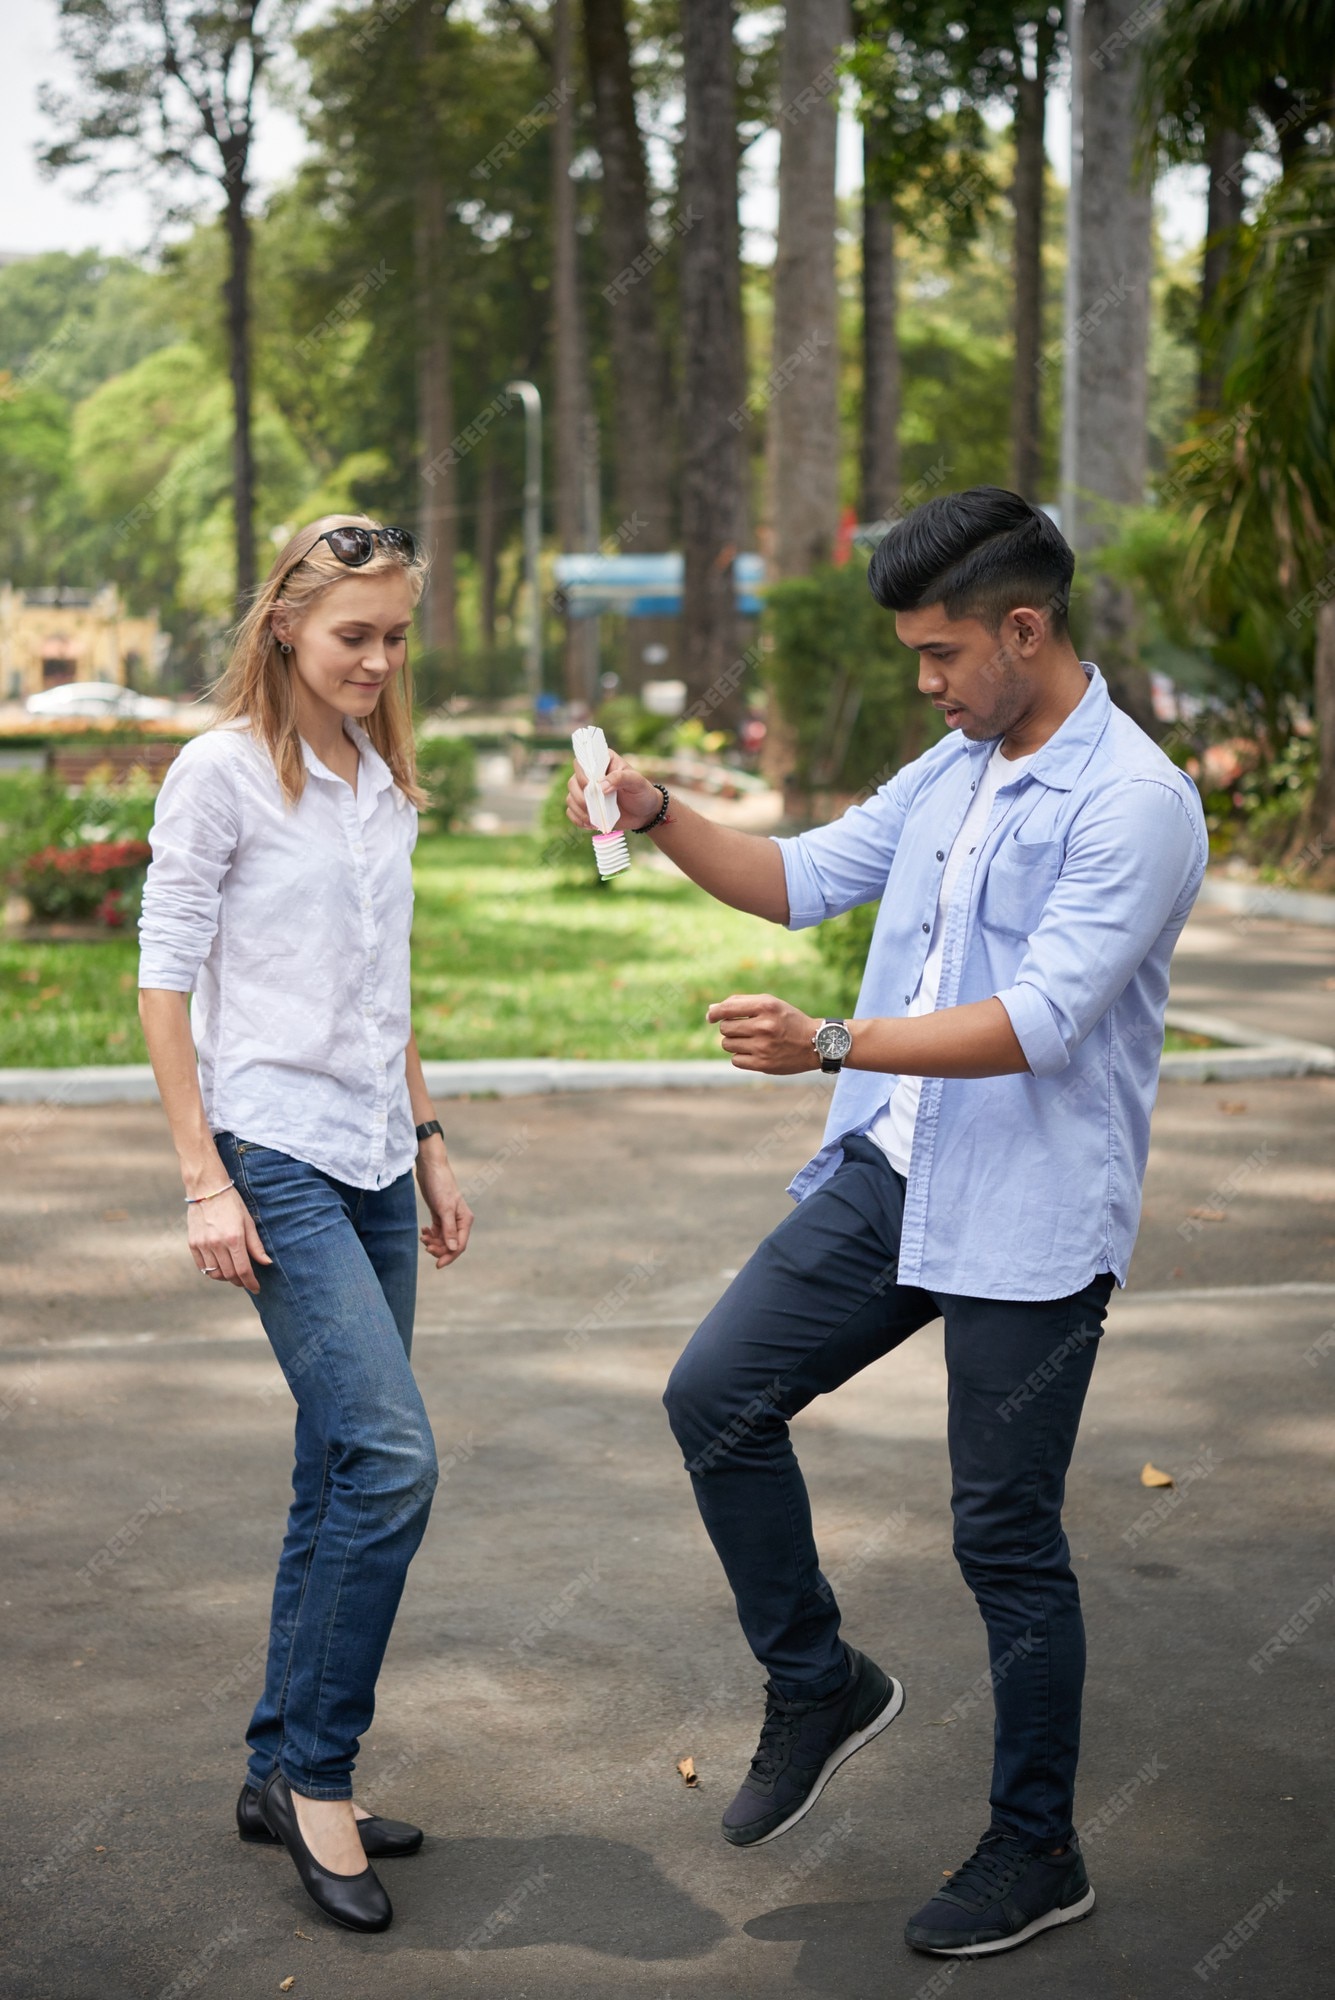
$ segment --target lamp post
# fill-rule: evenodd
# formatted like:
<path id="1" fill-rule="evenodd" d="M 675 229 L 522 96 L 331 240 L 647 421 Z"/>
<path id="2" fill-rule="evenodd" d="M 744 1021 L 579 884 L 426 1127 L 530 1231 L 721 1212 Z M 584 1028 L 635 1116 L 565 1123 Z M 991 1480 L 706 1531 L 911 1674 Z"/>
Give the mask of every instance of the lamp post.
<path id="1" fill-rule="evenodd" d="M 525 379 L 507 382 L 506 393 L 519 399 L 523 403 L 525 420 L 524 561 L 528 600 L 528 625 L 526 637 L 526 682 L 530 705 L 535 704 L 541 691 L 542 661 L 542 605 L 539 577 L 541 525 L 541 478 L 542 472 L 541 397 L 536 386 Z"/>

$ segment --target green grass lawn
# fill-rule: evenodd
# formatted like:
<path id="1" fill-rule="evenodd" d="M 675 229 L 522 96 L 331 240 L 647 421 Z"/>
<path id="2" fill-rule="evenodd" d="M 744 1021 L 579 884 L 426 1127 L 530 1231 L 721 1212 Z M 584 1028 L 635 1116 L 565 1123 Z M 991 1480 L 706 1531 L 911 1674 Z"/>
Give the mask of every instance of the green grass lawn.
<path id="1" fill-rule="evenodd" d="M 808 932 L 794 934 L 713 903 L 694 886 L 639 865 L 604 887 L 574 888 L 540 862 L 538 837 L 423 834 L 417 849 L 414 939 L 414 1015 L 422 1056 L 431 1059 L 529 1057 L 674 1059 L 717 1055 L 717 1035 L 702 1019 L 709 1003 L 737 991 L 773 991 L 813 1014 L 829 1005 L 830 980 Z M 146 1062 L 136 1003 L 137 946 L 133 937 L 108 937 L 105 941 L 40 944 L 0 943 L 0 1067 Z M 1205 1047 L 1203 1038 L 1169 1033 L 1168 1048 Z"/>
<path id="2" fill-rule="evenodd" d="M 94 942 L 27 944 L 0 941 L 0 1066 L 47 1067 L 116 1063 L 142 1063 L 148 1061 L 137 1013 L 137 943 L 133 935 Z"/>
<path id="3" fill-rule="evenodd" d="M 539 861 L 539 838 L 423 834 L 417 847 L 414 935 L 414 1014 L 421 1054 L 430 1059 L 499 1057 L 678 1058 L 717 1054 L 717 1035 L 702 1020 L 707 1004 L 734 991 L 777 991 L 811 1012 L 822 1006 L 825 975 L 808 933 L 794 934 L 715 904 L 696 888 L 640 865 L 608 886 L 576 889 Z M 45 945 L 0 942 L 0 1067 L 146 1062 L 136 1002 L 137 945 L 132 936 Z"/>
<path id="4" fill-rule="evenodd" d="M 603 887 L 574 888 L 535 860 L 540 846 L 533 838 L 455 835 L 421 838 L 417 851 L 414 939 L 414 1014 L 420 1050 L 425 1058 L 524 1057 L 679 1059 L 717 1054 L 717 1034 L 702 1019 L 710 1002 L 738 991 L 776 991 L 810 1012 L 821 1006 L 825 974 L 808 933 L 796 934 L 713 903 L 694 886 L 639 865 Z"/>

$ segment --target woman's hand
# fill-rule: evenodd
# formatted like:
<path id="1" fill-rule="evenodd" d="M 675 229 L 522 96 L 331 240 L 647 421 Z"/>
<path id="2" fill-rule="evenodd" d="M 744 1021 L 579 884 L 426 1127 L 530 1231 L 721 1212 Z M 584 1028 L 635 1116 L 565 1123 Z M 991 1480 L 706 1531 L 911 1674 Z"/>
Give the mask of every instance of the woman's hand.
<path id="1" fill-rule="evenodd" d="M 618 828 L 636 828 L 644 826 L 658 814 L 662 805 L 662 795 L 654 784 L 637 771 L 618 753 L 612 752 L 602 786 L 604 793 L 617 793 L 619 811 Z M 577 828 L 590 829 L 591 825 L 584 794 L 588 780 L 577 761 L 568 786 L 566 811 L 568 817 Z"/>
<path id="2" fill-rule="evenodd" d="M 223 1280 L 256 1295 L 260 1285 L 251 1262 L 268 1265 L 273 1262 L 264 1249 L 256 1224 L 239 1192 L 233 1187 L 205 1201 L 192 1202 L 187 1211 L 189 1249 L 197 1268 L 213 1279 Z"/>
<path id="3" fill-rule="evenodd" d="M 735 995 L 708 1008 L 707 1021 L 720 1027 L 722 1049 L 731 1056 L 734 1067 L 778 1075 L 798 1073 L 820 1068 L 820 1060 L 812 1039 L 822 1023 L 773 995 Z"/>
<path id="4" fill-rule="evenodd" d="M 418 1185 L 430 1211 L 431 1223 L 420 1230 L 421 1242 L 439 1270 L 455 1261 L 467 1247 L 474 1217 L 460 1190 L 448 1158 L 439 1155 L 439 1140 L 432 1139 L 418 1156 L 417 1167 Z"/>

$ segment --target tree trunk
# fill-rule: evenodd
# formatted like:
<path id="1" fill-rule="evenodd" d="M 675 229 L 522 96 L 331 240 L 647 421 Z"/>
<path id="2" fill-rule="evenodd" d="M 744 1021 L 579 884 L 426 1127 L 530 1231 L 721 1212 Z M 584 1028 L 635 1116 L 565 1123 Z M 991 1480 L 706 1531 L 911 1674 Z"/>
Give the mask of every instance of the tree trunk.
<path id="1" fill-rule="evenodd" d="M 1012 420 L 1012 482 L 1015 491 L 1035 502 L 1040 496 L 1042 465 L 1041 353 L 1043 320 L 1043 278 L 1042 257 L 1045 184 L 1045 116 L 1049 36 L 1040 38 L 1034 78 L 1021 71 L 1017 82 L 1014 115 L 1015 170 L 1012 197 L 1014 216 L 1014 346 L 1015 368 Z"/>
<path id="2" fill-rule="evenodd" d="M 452 657 L 457 649 L 456 590 L 458 472 L 450 447 L 454 431 L 451 333 L 445 270 L 446 207 L 443 187 L 433 168 L 427 165 L 417 181 L 414 239 L 417 303 L 417 386 L 420 447 L 419 531 L 433 561 L 420 616 L 424 644 L 427 650 Z"/>
<path id="3" fill-rule="evenodd" d="M 584 0 L 584 28 L 586 57 L 593 94 L 597 142 L 602 166 L 601 209 L 606 262 L 609 339 L 615 407 L 614 455 L 619 520 L 635 523 L 634 545 L 642 551 L 662 551 L 670 546 L 670 432 L 667 422 L 669 375 L 665 345 L 661 337 L 652 268 L 636 270 L 636 261 L 652 250 L 644 150 L 637 121 L 625 0 Z"/>
<path id="4" fill-rule="evenodd" d="M 801 575 L 830 558 L 838 523 L 839 428 L 837 295 L 835 270 L 837 85 L 833 68 L 849 30 L 846 0 L 791 0 L 786 11 L 780 76 L 781 122 L 778 229 L 773 285 L 773 381 L 767 426 L 774 571 L 780 578 Z"/>
<path id="5" fill-rule="evenodd" d="M 553 80 L 556 102 L 552 134 L 552 327 L 554 367 L 555 521 L 558 552 L 567 553 L 587 548 L 585 492 L 588 439 L 584 371 L 584 348 L 579 300 L 575 189 L 571 174 L 574 138 L 574 60 L 571 0 L 553 0 Z M 597 639 L 588 622 L 567 618 L 564 657 L 564 686 L 567 700 L 583 704 L 593 701 L 596 664 L 590 642 Z"/>
<path id="6" fill-rule="evenodd" d="M 831 557 L 838 520 L 839 443 L 837 290 L 835 273 L 837 90 L 834 69 L 839 47 L 850 32 L 846 0 L 788 0 L 780 70 L 781 129 L 778 226 L 773 285 L 773 367 L 768 391 L 767 478 L 772 535 L 769 567 L 778 578 L 801 576 Z M 771 699 L 761 767 L 772 786 L 782 787 L 796 763 L 796 738 L 791 724 Z"/>
<path id="7" fill-rule="evenodd" d="M 497 565 L 498 468 L 494 450 L 488 445 L 484 450 L 479 468 L 476 525 L 476 559 L 478 574 L 480 644 L 489 655 L 496 645 Z"/>
<path id="8" fill-rule="evenodd" d="M 1062 528 L 1078 554 L 1092 554 L 1116 532 L 1120 510 L 1145 504 L 1147 476 L 1148 344 L 1152 209 L 1150 181 L 1135 166 L 1142 45 L 1130 28 L 1119 34 L 1139 0 L 1074 0 L 1072 30 L 1078 106 L 1074 104 L 1065 340 L 1066 400 L 1063 443 Z M 1102 668 L 1114 700 L 1150 733 L 1158 733 L 1147 670 L 1139 657 L 1134 600 L 1129 588 L 1103 576 L 1085 594 L 1084 632 L 1089 653 Z M 1077 569 L 1077 595 L 1084 580 Z"/>
<path id="9" fill-rule="evenodd" d="M 254 530 L 255 476 L 253 455 L 249 292 L 251 240 L 246 205 L 248 190 L 245 156 L 224 157 L 227 193 L 224 217 L 230 267 L 223 288 L 226 313 L 230 377 L 233 397 L 233 498 L 236 593 L 239 610 L 245 611 L 253 597 L 257 580 Z"/>
<path id="10" fill-rule="evenodd" d="M 724 726 L 738 713 L 739 653 L 733 563 L 742 546 L 746 516 L 744 439 L 746 384 L 737 209 L 737 145 L 731 8 L 713 0 L 681 0 L 681 19 L 685 112 L 680 168 L 681 209 L 695 218 L 681 241 L 680 300 L 683 350 L 681 504 L 683 558 L 682 667 L 690 708 Z"/>
<path id="11" fill-rule="evenodd" d="M 1218 411 L 1221 402 L 1222 386 L 1218 357 L 1218 345 L 1212 319 L 1220 286 L 1228 267 L 1244 212 L 1243 171 L 1246 142 L 1241 134 L 1228 128 L 1211 133 L 1207 153 L 1208 179 L 1206 232 L 1202 261 L 1198 403 L 1201 411 Z"/>
<path id="12" fill-rule="evenodd" d="M 865 525 L 887 518 L 899 499 L 900 487 L 898 430 L 901 398 L 901 373 L 897 321 L 897 276 L 893 209 L 876 189 L 874 134 L 866 127 L 863 134 L 864 169 L 862 259 L 862 304 L 863 396 L 860 474 L 860 517 Z"/>

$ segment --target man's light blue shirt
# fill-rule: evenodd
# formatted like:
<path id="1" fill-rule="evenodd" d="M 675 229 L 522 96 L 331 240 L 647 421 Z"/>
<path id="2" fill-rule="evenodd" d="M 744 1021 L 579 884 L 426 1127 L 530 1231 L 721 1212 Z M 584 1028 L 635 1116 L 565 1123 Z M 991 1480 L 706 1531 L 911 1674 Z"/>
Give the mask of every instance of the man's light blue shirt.
<path id="1" fill-rule="evenodd" d="M 1080 703 L 1014 780 L 1002 781 L 981 843 L 964 861 L 945 923 L 938 1009 L 997 997 L 1006 1009 L 1029 1066 L 1028 1074 L 924 1081 L 916 1120 L 898 1270 L 899 1282 L 941 1293 L 1019 1300 L 1068 1297 L 1107 1269 L 1124 1285 L 1137 1231 L 1173 949 L 1199 890 L 1208 853 L 1204 817 L 1195 787 L 1136 724 L 1112 704 L 1098 667 L 1083 663 L 1090 684 Z M 792 929 L 808 927 L 880 896 L 881 902 L 856 1011 L 857 1018 L 905 1016 L 926 960 L 946 858 L 997 739 L 973 743 L 954 731 L 836 822 L 780 841 Z M 841 1137 L 868 1130 L 898 1079 L 883 1072 L 844 1070 L 835 1086 L 823 1146 L 788 1189 L 798 1201 L 822 1186 L 841 1161 Z"/>

